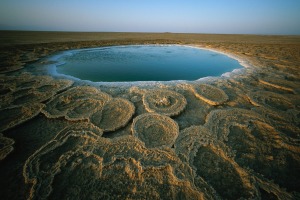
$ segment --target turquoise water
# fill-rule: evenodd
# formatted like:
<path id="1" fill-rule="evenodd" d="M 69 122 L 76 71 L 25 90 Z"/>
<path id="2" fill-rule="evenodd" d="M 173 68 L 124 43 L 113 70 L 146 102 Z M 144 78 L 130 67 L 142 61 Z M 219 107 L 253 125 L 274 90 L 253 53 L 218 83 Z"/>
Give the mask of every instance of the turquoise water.
<path id="1" fill-rule="evenodd" d="M 195 80 L 209 76 L 219 76 L 226 72 L 230 72 L 235 69 L 242 68 L 238 61 L 221 54 L 206 50 L 182 46 L 171 45 L 167 46 L 149 45 L 142 45 L 140 46 L 132 45 L 130 46 L 118 46 L 89 49 L 75 50 L 66 55 L 60 57 L 58 61 L 65 64 L 57 66 L 56 70 L 60 74 L 70 75 L 83 80 L 89 80 L 95 82 L 121 82 L 144 81 L 161 81 L 184 80 Z"/>

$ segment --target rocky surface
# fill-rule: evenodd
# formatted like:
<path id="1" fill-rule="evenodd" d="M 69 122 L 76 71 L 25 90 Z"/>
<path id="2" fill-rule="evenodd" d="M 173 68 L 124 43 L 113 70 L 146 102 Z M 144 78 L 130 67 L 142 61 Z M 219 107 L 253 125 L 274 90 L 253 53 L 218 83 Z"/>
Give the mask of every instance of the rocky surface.
<path id="1" fill-rule="evenodd" d="M 7 32 L 0 32 L 1 51 L 0 71 L 0 199 L 198 199 L 300 199 L 300 98 L 299 94 L 300 82 L 300 36 L 265 36 L 243 35 L 152 34 L 63 33 Z M 127 85 L 100 85 L 94 86 L 89 83 L 60 77 L 51 77 L 41 70 L 48 63 L 46 56 L 62 50 L 113 45 L 126 45 L 129 44 L 183 44 L 220 51 L 239 60 L 247 68 L 217 77 L 181 82 Z"/>

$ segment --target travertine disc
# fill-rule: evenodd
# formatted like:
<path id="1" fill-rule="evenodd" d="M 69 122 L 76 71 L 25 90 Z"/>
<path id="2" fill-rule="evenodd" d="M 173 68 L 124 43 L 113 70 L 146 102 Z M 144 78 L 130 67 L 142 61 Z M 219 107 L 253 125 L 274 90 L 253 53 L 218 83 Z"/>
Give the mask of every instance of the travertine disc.
<path id="1" fill-rule="evenodd" d="M 174 116 L 180 114 L 185 108 L 187 103 L 185 97 L 182 95 L 173 91 L 167 90 L 151 90 L 153 91 L 146 92 L 143 97 L 143 102 L 145 107 L 148 112 L 154 112 L 165 115 L 170 116 Z"/>
<path id="2" fill-rule="evenodd" d="M 222 104 L 228 100 L 228 96 L 227 95 L 223 90 L 211 85 L 205 84 L 199 84 L 201 85 L 196 85 L 192 87 L 193 90 L 196 97 L 202 100 L 211 105 L 218 105 Z"/>
<path id="3" fill-rule="evenodd" d="M 146 146 L 151 148 L 163 146 L 167 146 L 171 147 L 174 143 L 177 137 L 179 132 L 179 128 L 177 123 L 175 121 L 168 117 L 163 115 L 157 114 L 148 113 L 140 115 L 134 119 L 132 126 L 132 130 L 134 135 L 144 142 Z"/>
<path id="4" fill-rule="evenodd" d="M 286 111 L 286 110 L 294 108 L 293 104 L 285 97 L 283 95 L 272 92 L 264 91 L 256 91 L 258 92 L 253 92 L 248 94 L 248 96 L 253 104 L 257 105 L 258 106 L 264 106 L 267 108 L 273 109 L 281 111 Z"/>
<path id="5" fill-rule="evenodd" d="M 113 98 L 104 104 L 103 109 L 96 111 L 90 118 L 91 122 L 102 129 L 107 132 L 110 131 L 114 131 L 127 125 L 127 124 L 130 120 L 135 112 L 135 108 L 133 104 L 129 101 L 125 99 L 119 98 Z"/>
<path id="6" fill-rule="evenodd" d="M 70 89 L 62 93 L 49 102 L 46 106 L 42 111 L 47 117 L 52 118 L 64 117 L 70 120 L 78 120 L 87 119 L 91 115 L 98 110 L 102 109 L 103 105 L 111 98 L 111 96 L 93 87 L 85 86 L 79 86 Z"/>

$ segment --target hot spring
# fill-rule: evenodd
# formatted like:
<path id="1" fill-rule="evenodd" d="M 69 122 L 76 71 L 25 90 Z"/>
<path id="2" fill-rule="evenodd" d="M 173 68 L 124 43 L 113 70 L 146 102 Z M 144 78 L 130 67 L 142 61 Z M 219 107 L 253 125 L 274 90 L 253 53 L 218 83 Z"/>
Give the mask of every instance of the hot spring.
<path id="1" fill-rule="evenodd" d="M 176 45 L 131 45 L 127 46 L 116 46 L 96 48 L 75 50 L 68 51 L 63 53 L 57 57 L 56 73 L 60 75 L 65 75 L 77 78 L 83 80 L 87 80 L 95 82 L 124 82 L 147 81 L 153 81 L 196 80 L 204 77 L 213 76 L 219 76 L 227 72 L 231 72 L 235 69 L 242 68 L 238 61 L 222 54 L 207 50 L 202 49 Z"/>

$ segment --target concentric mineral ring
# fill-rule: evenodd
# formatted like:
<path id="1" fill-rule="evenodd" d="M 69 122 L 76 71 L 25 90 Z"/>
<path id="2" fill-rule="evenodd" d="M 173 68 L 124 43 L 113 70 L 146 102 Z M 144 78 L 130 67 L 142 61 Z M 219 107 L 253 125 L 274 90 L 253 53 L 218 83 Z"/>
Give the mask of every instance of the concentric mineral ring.
<path id="1" fill-rule="evenodd" d="M 145 107 L 148 112 L 154 112 L 165 115 L 170 116 L 175 116 L 180 114 L 185 108 L 187 104 L 187 102 L 184 96 L 180 94 L 173 91 L 165 90 L 151 90 L 153 91 L 146 92 L 143 97 L 143 102 Z"/>
<path id="2" fill-rule="evenodd" d="M 140 115 L 133 120 L 132 129 L 133 134 L 145 143 L 146 146 L 152 148 L 156 147 L 167 146 L 171 147 L 174 143 L 179 133 L 179 129 L 178 125 L 175 121 L 168 117 L 163 115 L 157 114 L 148 113 Z"/>

